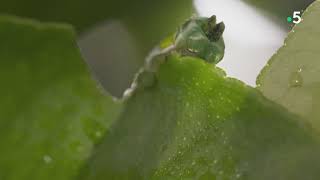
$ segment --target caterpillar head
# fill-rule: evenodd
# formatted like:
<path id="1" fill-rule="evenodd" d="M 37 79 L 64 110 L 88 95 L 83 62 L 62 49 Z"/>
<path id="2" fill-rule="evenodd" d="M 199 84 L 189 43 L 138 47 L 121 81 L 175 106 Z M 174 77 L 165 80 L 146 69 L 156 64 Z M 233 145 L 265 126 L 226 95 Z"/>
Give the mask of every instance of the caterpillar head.
<path id="1" fill-rule="evenodd" d="M 216 23 L 216 16 L 209 17 L 211 18 L 199 17 L 193 18 L 185 22 L 178 30 L 176 34 L 174 43 L 177 51 L 183 55 L 193 56 L 201 58 L 211 63 L 215 64 L 222 60 L 224 53 L 225 48 L 224 41 L 222 35 L 225 29 L 224 22 Z"/>

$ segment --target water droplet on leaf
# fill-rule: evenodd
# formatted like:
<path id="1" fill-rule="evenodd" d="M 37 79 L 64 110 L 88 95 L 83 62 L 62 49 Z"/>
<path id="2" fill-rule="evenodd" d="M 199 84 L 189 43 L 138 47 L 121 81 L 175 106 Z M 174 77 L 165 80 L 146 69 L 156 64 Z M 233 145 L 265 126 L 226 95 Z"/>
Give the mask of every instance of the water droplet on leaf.
<path id="1" fill-rule="evenodd" d="M 52 157 L 48 155 L 44 155 L 43 158 L 44 162 L 47 164 L 51 163 L 52 161 Z"/>
<path id="2" fill-rule="evenodd" d="M 293 72 L 290 76 L 289 83 L 290 87 L 301 87 L 303 84 L 303 79 L 301 74 L 302 70 L 302 68 L 300 68 L 295 72 Z"/>
<path id="3" fill-rule="evenodd" d="M 105 131 L 105 127 L 99 122 L 89 119 L 85 119 L 83 122 L 83 128 L 85 133 L 87 137 L 95 143 L 97 143 L 101 138 L 103 135 Z"/>

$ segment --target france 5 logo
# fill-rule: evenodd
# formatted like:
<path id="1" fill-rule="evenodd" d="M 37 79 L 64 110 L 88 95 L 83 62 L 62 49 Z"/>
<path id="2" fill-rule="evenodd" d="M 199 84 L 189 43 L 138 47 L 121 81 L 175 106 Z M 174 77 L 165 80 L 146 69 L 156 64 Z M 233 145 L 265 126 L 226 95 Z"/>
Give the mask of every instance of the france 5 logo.
<path id="1" fill-rule="evenodd" d="M 287 18 L 287 22 L 290 23 L 298 24 L 302 21 L 301 14 L 302 16 L 302 11 L 294 11 L 292 16 L 288 16 Z"/>

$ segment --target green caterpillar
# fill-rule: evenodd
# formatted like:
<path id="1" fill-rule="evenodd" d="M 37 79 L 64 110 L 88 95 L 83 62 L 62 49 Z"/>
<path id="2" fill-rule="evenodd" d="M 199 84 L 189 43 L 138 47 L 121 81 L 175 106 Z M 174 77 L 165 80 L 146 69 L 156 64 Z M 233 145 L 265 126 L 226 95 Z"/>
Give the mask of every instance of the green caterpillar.
<path id="1" fill-rule="evenodd" d="M 181 55 L 186 56 L 191 56 L 198 57 L 210 63 L 216 64 L 221 61 L 224 56 L 225 44 L 222 35 L 225 29 L 224 22 L 216 23 L 216 16 L 211 16 L 210 18 L 202 17 L 195 17 L 188 20 L 181 26 L 178 29 L 174 36 L 168 38 L 161 42 L 160 46 L 151 53 L 147 58 L 147 69 L 153 69 L 152 66 L 158 65 L 163 57 L 171 53 L 175 52 Z"/>
<path id="2" fill-rule="evenodd" d="M 207 61 L 207 62 L 216 64 L 221 61 L 224 55 L 225 46 L 224 41 L 222 35 L 225 29 L 225 26 L 223 22 L 216 24 L 216 15 L 209 18 L 199 17 L 191 19 L 186 22 L 181 26 L 176 34 L 175 39 L 174 45 L 177 52 L 181 53 L 183 55 L 194 56 L 199 57 Z"/>
<path id="3" fill-rule="evenodd" d="M 125 97 L 129 97 L 137 88 L 144 88 L 149 87 L 153 85 L 156 79 L 154 74 L 157 70 L 159 66 L 166 58 L 169 54 L 175 53 L 184 56 L 191 56 L 198 57 L 206 61 L 206 62 L 216 64 L 221 61 L 224 56 L 224 52 L 225 48 L 224 41 L 222 35 L 224 31 L 225 27 L 224 22 L 216 23 L 216 16 L 213 16 L 209 18 L 202 17 L 198 17 L 192 18 L 186 21 L 178 30 L 174 36 L 168 38 L 161 42 L 159 46 L 151 52 L 149 56 L 146 59 L 146 63 L 144 67 L 136 74 L 135 79 L 133 83 L 129 89 L 125 93 Z"/>

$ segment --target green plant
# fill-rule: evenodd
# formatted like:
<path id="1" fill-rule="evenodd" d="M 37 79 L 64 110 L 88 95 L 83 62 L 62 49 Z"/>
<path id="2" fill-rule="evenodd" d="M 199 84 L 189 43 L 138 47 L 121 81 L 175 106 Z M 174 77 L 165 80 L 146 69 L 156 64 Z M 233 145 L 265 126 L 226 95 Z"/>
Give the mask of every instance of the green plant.
<path id="1" fill-rule="evenodd" d="M 250 87 L 235 79 L 226 77 L 224 71 L 199 58 L 199 54 L 186 55 L 183 50 L 171 51 L 151 59 L 152 65 L 158 65 L 150 69 L 144 67 L 137 76 L 131 92 L 126 99 L 116 100 L 102 90 L 91 76 L 82 58 L 75 42 L 75 33 L 69 25 L 46 24 L 10 16 L 0 16 L 0 150 L 0 179 L 10 180 L 21 179 L 57 179 L 61 180 L 84 179 L 202 179 L 317 179 L 320 175 L 320 160 L 318 156 L 320 145 L 317 128 L 317 101 L 311 101 L 306 107 L 291 108 L 292 99 L 300 99 L 303 103 L 310 91 L 312 96 L 316 100 L 319 95 L 318 86 L 319 77 L 316 59 L 320 57 L 316 49 L 320 43 L 318 35 L 320 27 L 316 22 L 319 17 L 320 2 L 316 1 L 304 14 L 304 21 L 297 25 L 289 36 L 287 42 L 273 58 L 260 77 L 258 89 Z M 289 91 L 299 91 L 294 97 L 288 91 L 288 81 L 290 86 Z M 311 115 L 301 113 L 301 108 L 311 111 Z M 295 71 L 292 82 L 287 79 Z M 284 94 L 289 97 L 276 99 Z M 176 39 L 171 39 L 169 43 L 175 43 Z M 285 58 L 296 59 L 288 62 Z M 271 100 L 279 102 L 280 106 Z"/>

